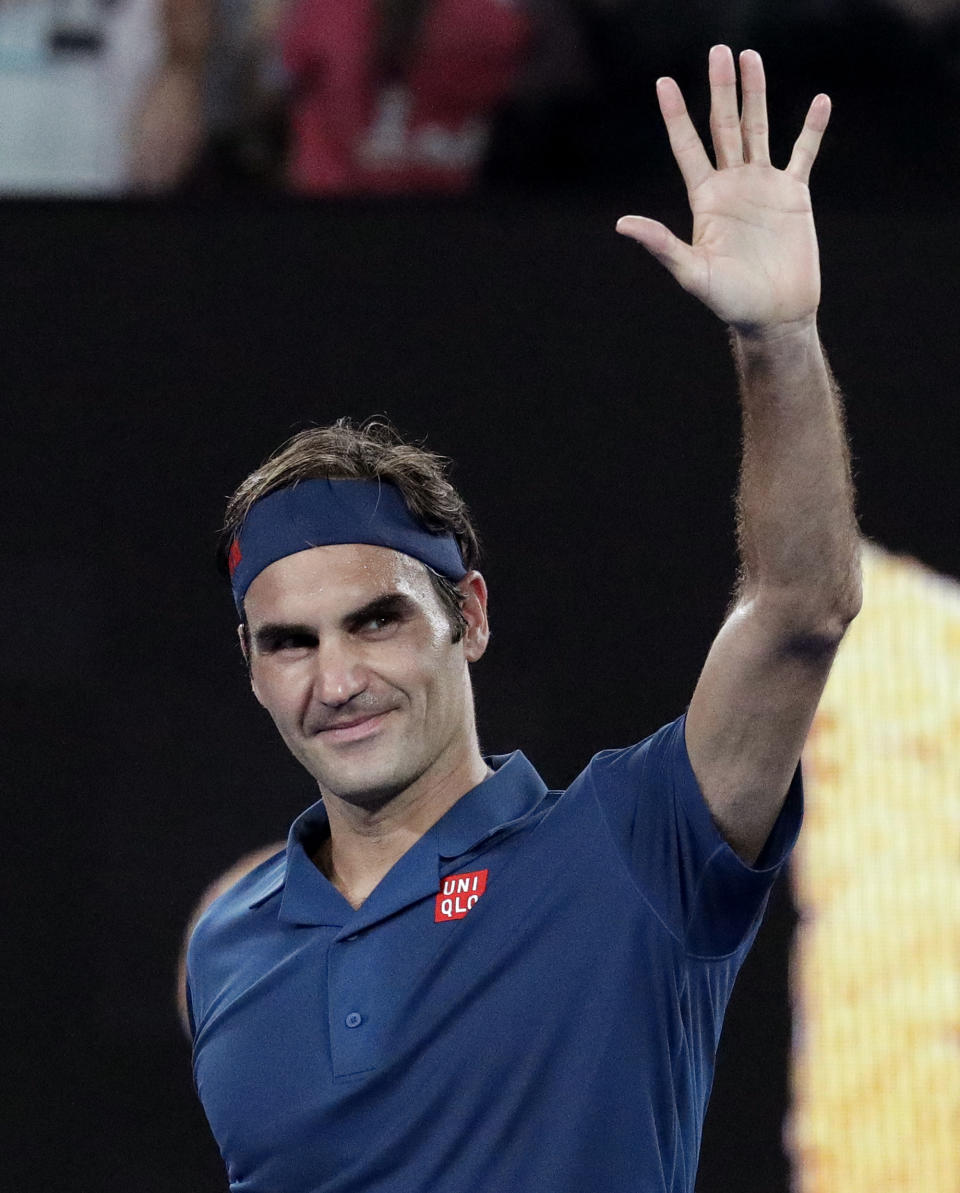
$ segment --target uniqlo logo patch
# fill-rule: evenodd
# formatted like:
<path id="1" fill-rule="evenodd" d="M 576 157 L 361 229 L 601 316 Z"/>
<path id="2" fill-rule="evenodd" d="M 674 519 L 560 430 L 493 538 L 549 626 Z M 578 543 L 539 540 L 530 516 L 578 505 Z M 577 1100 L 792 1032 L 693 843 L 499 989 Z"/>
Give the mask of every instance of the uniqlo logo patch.
<path id="1" fill-rule="evenodd" d="M 464 918 L 475 905 L 486 889 L 488 871 L 484 869 L 476 872 L 452 875 L 442 880 L 441 889 L 436 897 L 435 910 L 435 923 Z"/>
<path id="2" fill-rule="evenodd" d="M 242 556 L 238 540 L 235 538 L 230 547 L 228 557 L 228 565 L 230 576 L 232 578 L 238 565 L 242 561 Z"/>

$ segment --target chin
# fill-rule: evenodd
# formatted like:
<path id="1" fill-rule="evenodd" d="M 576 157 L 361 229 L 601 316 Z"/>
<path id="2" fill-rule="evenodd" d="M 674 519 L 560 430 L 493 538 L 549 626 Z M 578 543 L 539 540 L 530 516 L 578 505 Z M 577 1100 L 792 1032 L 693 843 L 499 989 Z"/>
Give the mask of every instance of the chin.
<path id="1" fill-rule="evenodd" d="M 375 809 L 384 806 L 399 795 L 420 777 L 422 770 L 415 768 L 399 770 L 395 767 L 378 767 L 375 763 L 366 765 L 359 761 L 353 766 L 322 767 L 312 771 L 322 791 L 334 795 L 343 801 L 362 808 Z"/>

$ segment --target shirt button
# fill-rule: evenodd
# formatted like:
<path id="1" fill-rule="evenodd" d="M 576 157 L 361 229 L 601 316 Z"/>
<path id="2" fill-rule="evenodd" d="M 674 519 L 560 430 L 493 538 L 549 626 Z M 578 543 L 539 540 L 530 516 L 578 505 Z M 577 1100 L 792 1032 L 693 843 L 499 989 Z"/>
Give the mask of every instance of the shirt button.
<path id="1" fill-rule="evenodd" d="M 362 1015 L 356 1012 L 350 1012 L 345 1019 L 345 1023 L 348 1028 L 355 1028 L 361 1025 L 363 1021 Z"/>

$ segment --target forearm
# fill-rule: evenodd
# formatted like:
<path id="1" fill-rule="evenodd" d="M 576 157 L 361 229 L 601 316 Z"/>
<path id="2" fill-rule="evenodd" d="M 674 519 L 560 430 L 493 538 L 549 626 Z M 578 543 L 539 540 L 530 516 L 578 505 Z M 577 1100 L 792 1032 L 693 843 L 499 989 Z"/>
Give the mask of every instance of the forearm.
<path id="1" fill-rule="evenodd" d="M 740 385 L 743 425 L 743 451 L 738 499 L 738 537 L 741 559 L 739 602 L 750 602 L 781 622 L 786 632 L 828 642 L 838 639 L 860 607 L 859 538 L 854 513 L 849 458 L 840 398 L 820 345 L 813 319 L 788 328 L 732 330 L 731 339 Z"/>

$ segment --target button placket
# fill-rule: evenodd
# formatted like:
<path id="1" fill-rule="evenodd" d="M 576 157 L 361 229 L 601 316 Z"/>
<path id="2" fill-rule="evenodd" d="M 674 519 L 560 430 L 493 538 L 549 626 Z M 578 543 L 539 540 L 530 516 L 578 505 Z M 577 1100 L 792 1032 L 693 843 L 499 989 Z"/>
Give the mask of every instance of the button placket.
<path id="1" fill-rule="evenodd" d="M 375 1012 L 369 1001 L 375 997 L 375 943 L 367 933 L 333 942 L 328 952 L 328 1016 L 333 1076 L 340 1077 L 371 1070 L 379 1066 L 379 1033 L 376 1029 Z"/>

